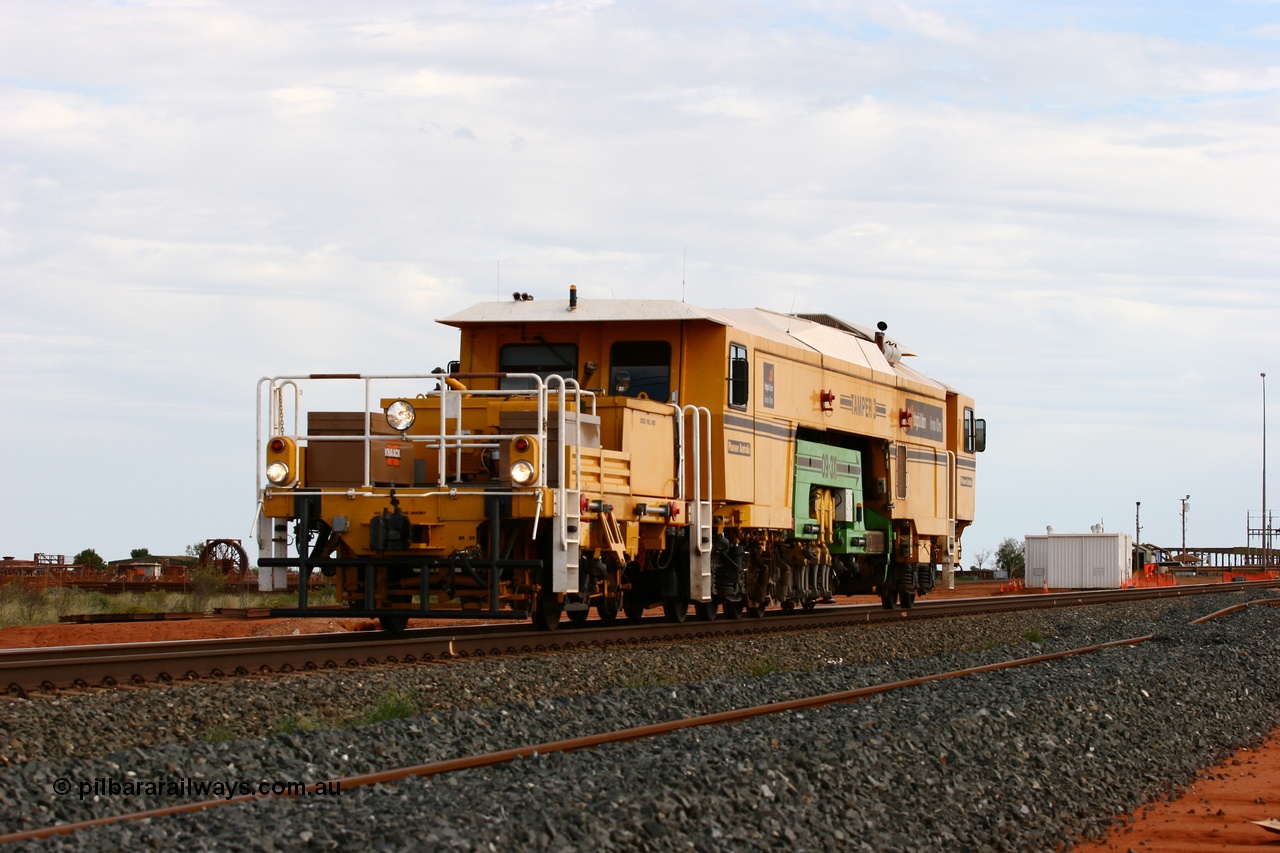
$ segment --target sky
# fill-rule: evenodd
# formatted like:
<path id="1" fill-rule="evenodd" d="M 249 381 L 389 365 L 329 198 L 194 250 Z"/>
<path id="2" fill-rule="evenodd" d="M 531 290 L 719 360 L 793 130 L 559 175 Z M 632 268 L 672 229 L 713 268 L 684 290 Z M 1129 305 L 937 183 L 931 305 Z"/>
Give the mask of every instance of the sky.
<path id="1" fill-rule="evenodd" d="M 1265 372 L 1280 400 L 1280 2 L 543 2 L 0 2 L 0 554 L 30 559 L 34 553 L 175 554 L 203 538 L 251 539 L 255 503 L 255 387 L 259 377 L 314 372 L 419 373 L 454 358 L 458 333 L 433 321 L 513 290 L 559 299 L 576 283 L 583 298 L 684 298 L 695 305 L 828 313 L 868 327 L 883 319 L 923 372 L 973 396 L 988 425 L 988 449 L 978 461 L 978 520 L 964 536 L 965 564 L 1006 538 L 1054 530 L 1134 532 L 1139 501 L 1143 541 L 1180 545 L 1183 496 L 1189 547 L 1245 545 L 1246 514 L 1261 512 Z"/>

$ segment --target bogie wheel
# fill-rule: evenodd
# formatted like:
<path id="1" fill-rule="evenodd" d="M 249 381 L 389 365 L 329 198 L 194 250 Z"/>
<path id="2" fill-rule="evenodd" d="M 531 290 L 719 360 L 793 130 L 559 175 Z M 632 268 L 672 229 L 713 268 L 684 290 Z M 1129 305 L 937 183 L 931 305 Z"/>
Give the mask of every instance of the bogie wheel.
<path id="1" fill-rule="evenodd" d="M 766 608 L 766 604 L 755 604 L 753 605 L 747 605 L 745 609 L 746 615 L 750 618 L 759 618 L 763 616 Z"/>
<path id="2" fill-rule="evenodd" d="M 781 609 L 785 612 L 791 612 L 795 610 L 796 606 L 796 602 L 792 598 L 781 602 Z"/>
<path id="3" fill-rule="evenodd" d="M 915 592 L 903 590 L 898 593 L 899 601 L 903 609 L 912 609 L 915 599 Z"/>
<path id="4" fill-rule="evenodd" d="M 817 600 L 815 599 L 808 599 L 803 602 L 802 606 L 805 611 L 812 611 L 816 608 Z"/>
<path id="5" fill-rule="evenodd" d="M 584 609 L 578 610 L 576 609 L 567 611 L 568 619 L 575 625 L 582 625 L 587 622 L 589 615 L 589 609 Z"/>
<path id="6" fill-rule="evenodd" d="M 563 607 L 563 603 L 554 592 L 546 591 L 539 591 L 536 598 L 533 616 L 534 629 L 547 631 L 555 630 L 559 623 Z"/>
<path id="7" fill-rule="evenodd" d="M 740 618 L 742 614 L 742 604 L 740 600 L 736 601 L 725 599 L 723 602 L 723 613 L 726 619 L 735 620 Z"/>
<path id="8" fill-rule="evenodd" d="M 714 621 L 717 615 L 718 603 L 714 600 L 706 602 L 695 602 L 694 606 L 697 617 L 700 621 Z"/>
<path id="9" fill-rule="evenodd" d="M 398 636 L 403 634 L 407 628 L 408 620 L 408 616 L 382 616 L 378 618 L 382 628 L 390 634 Z"/>
<path id="10" fill-rule="evenodd" d="M 675 596 L 664 597 L 663 603 L 664 614 L 668 622 L 683 623 L 687 616 L 689 601 L 686 596 L 679 595 Z"/>
<path id="11" fill-rule="evenodd" d="M 889 610 L 893 610 L 895 605 L 896 593 L 893 591 L 886 591 L 882 589 L 880 593 L 881 603 L 883 608 Z"/>
<path id="12" fill-rule="evenodd" d="M 632 622 L 637 622 L 642 619 L 645 609 L 645 605 L 638 600 L 630 596 L 624 596 L 623 603 L 623 609 L 628 620 Z"/>
<path id="13" fill-rule="evenodd" d="M 602 596 L 596 600 L 595 607 L 600 620 L 607 623 L 615 621 L 619 612 L 619 597 L 612 597 Z"/>

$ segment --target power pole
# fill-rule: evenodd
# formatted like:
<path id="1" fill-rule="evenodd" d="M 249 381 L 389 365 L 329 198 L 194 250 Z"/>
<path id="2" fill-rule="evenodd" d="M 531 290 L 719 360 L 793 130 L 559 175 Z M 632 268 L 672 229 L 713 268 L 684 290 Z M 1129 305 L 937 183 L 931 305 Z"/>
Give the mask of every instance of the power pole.
<path id="1" fill-rule="evenodd" d="M 1184 497 L 1181 503 L 1182 538 L 1182 551 L 1184 555 L 1186 552 L 1186 514 L 1189 508 L 1188 502 L 1189 500 L 1189 494 Z"/>

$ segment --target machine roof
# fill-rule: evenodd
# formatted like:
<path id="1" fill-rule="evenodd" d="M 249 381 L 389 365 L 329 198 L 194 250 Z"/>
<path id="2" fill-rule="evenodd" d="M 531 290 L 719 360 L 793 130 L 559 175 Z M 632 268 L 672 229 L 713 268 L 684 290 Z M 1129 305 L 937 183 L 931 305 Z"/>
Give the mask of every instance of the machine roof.
<path id="1" fill-rule="evenodd" d="M 869 368 L 873 371 L 892 374 L 937 387 L 946 387 L 899 362 L 891 365 L 874 342 L 874 330 L 851 324 L 827 314 L 790 315 L 757 308 L 704 309 L 681 301 L 636 299 L 604 300 L 580 299 L 575 310 L 570 310 L 565 299 L 496 301 L 479 303 L 438 321 L 443 324 L 461 328 L 478 324 L 515 323 L 700 320 L 741 329 L 755 336 Z"/>
<path id="2" fill-rule="evenodd" d="M 582 299 L 575 310 L 570 310 L 565 300 L 551 300 L 499 301 L 479 303 L 438 321 L 443 324 L 460 327 L 484 323 L 593 322 L 627 320 L 649 321 L 705 319 L 725 325 L 725 321 L 717 317 L 714 312 L 674 300 L 645 300 L 641 299 L 599 300 Z"/>

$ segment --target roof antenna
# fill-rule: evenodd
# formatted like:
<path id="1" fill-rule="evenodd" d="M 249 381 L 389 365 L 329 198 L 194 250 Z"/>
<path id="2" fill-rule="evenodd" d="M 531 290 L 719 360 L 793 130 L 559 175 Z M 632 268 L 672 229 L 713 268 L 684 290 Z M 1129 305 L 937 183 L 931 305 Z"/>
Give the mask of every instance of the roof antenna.
<path id="1" fill-rule="evenodd" d="M 500 259 L 497 262 L 497 290 L 495 296 L 496 301 L 501 301 L 500 267 Z"/>
<path id="2" fill-rule="evenodd" d="M 685 279 L 687 268 L 687 245 L 683 249 L 682 280 L 682 303 L 685 302 Z"/>
<path id="3" fill-rule="evenodd" d="M 794 311 L 796 299 L 798 296 L 798 292 L 793 293 L 793 298 L 788 316 L 788 322 L 786 330 L 786 334 L 790 334 L 791 319 L 795 316 Z"/>

